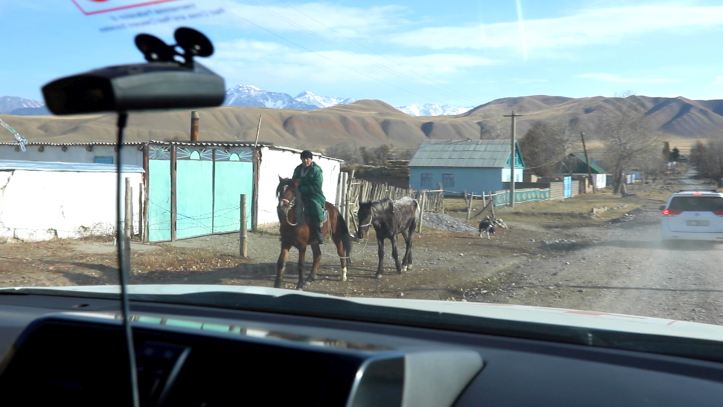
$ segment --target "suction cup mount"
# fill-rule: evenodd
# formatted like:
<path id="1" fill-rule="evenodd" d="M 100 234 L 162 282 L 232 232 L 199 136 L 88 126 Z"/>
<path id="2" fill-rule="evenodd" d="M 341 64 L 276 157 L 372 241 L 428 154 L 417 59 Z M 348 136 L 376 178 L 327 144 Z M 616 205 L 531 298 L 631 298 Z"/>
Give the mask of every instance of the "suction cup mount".
<path id="1" fill-rule="evenodd" d="M 179 65 L 191 68 L 193 67 L 193 60 L 194 56 L 205 57 L 211 56 L 214 52 L 214 48 L 211 42 L 205 35 L 198 31 L 187 27 L 179 27 L 174 33 L 174 38 L 177 44 L 171 45 L 167 44 L 159 38 L 149 34 L 140 34 L 135 37 L 135 44 L 148 62 L 177 62 Z M 181 48 L 183 53 L 178 52 L 176 48 Z"/>

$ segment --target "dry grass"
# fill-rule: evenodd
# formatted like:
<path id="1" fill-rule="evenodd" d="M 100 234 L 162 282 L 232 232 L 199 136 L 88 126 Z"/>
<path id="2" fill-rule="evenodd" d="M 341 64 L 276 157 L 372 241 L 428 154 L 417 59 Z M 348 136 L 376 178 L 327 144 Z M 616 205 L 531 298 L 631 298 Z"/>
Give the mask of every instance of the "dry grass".
<path id="1" fill-rule="evenodd" d="M 633 196 L 624 197 L 612 193 L 611 189 L 605 189 L 593 194 L 578 195 L 569 199 L 515 204 L 515 208 L 503 207 L 495 208 L 496 215 L 508 222 L 521 223 L 530 226 L 546 226 L 554 223 L 559 228 L 597 225 L 618 219 L 633 211 L 647 204 L 655 206 L 664 202 L 674 187 L 667 188 L 661 184 L 653 185 L 631 185 L 628 190 Z M 464 198 L 445 198 L 445 210 L 450 215 L 462 219 L 466 219 L 466 206 Z M 473 201 L 472 215 L 477 214 L 482 207 L 482 201 Z M 487 212 L 473 218 L 467 223 L 475 225 L 483 215 L 489 214 Z"/>

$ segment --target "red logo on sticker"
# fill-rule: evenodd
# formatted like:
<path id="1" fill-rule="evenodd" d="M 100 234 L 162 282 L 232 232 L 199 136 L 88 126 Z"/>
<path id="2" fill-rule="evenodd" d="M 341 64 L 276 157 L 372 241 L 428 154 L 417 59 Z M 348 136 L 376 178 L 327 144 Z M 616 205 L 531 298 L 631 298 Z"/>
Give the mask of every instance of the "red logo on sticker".
<path id="1" fill-rule="evenodd" d="M 81 2 L 77 0 L 71 0 L 81 12 L 86 15 L 91 15 L 125 10 L 133 8 L 137 8 L 176 1 L 178 0 L 112 0 L 88 0 Z"/>

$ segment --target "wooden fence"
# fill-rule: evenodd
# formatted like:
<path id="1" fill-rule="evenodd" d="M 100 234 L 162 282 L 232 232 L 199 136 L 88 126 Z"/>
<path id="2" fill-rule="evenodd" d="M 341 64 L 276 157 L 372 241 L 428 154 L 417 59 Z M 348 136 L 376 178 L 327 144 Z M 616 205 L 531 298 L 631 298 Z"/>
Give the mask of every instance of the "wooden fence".
<path id="1" fill-rule="evenodd" d="M 444 213 L 444 190 L 415 190 L 396 187 L 385 184 L 374 183 L 364 180 L 353 178 L 354 173 L 342 172 L 340 178 L 340 184 L 338 188 L 337 201 L 337 206 L 349 225 L 349 228 L 352 233 L 357 229 L 357 214 L 360 202 L 367 202 L 380 200 L 385 198 L 389 198 L 395 200 L 406 196 L 414 198 L 419 202 L 420 208 L 420 217 L 425 212 L 433 212 Z M 421 225 L 421 218 L 417 223 Z"/>

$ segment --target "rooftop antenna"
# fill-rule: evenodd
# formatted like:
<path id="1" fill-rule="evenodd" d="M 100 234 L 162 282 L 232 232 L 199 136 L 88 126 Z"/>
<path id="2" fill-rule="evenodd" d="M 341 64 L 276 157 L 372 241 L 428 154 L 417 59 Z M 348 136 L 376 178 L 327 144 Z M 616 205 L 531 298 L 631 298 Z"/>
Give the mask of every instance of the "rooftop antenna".
<path id="1" fill-rule="evenodd" d="M 26 146 L 28 142 L 26 138 L 24 137 L 11 126 L 3 120 L 0 117 L 0 126 L 1 126 L 7 130 L 12 134 L 19 145 L 21 150 L 24 152 L 26 151 Z"/>
<path id="2" fill-rule="evenodd" d="M 116 176 L 116 234 L 121 307 L 121 314 L 129 363 L 133 406 L 138 407 L 140 402 L 135 352 L 133 342 L 128 294 L 128 282 L 130 271 L 130 238 L 126 236 L 121 227 L 121 200 L 123 141 L 123 133 L 127 123 L 128 111 L 141 111 L 159 109 L 210 107 L 222 105 L 225 97 L 225 84 L 222 78 L 195 61 L 194 57 L 207 57 L 213 54 L 214 48 L 209 39 L 199 31 L 182 26 L 174 32 L 175 45 L 169 45 L 157 37 L 147 34 L 140 34 L 135 37 L 135 43 L 148 63 L 107 67 L 55 80 L 43 86 L 42 90 L 46 104 L 52 113 L 60 115 L 102 112 L 117 112 Z"/>

